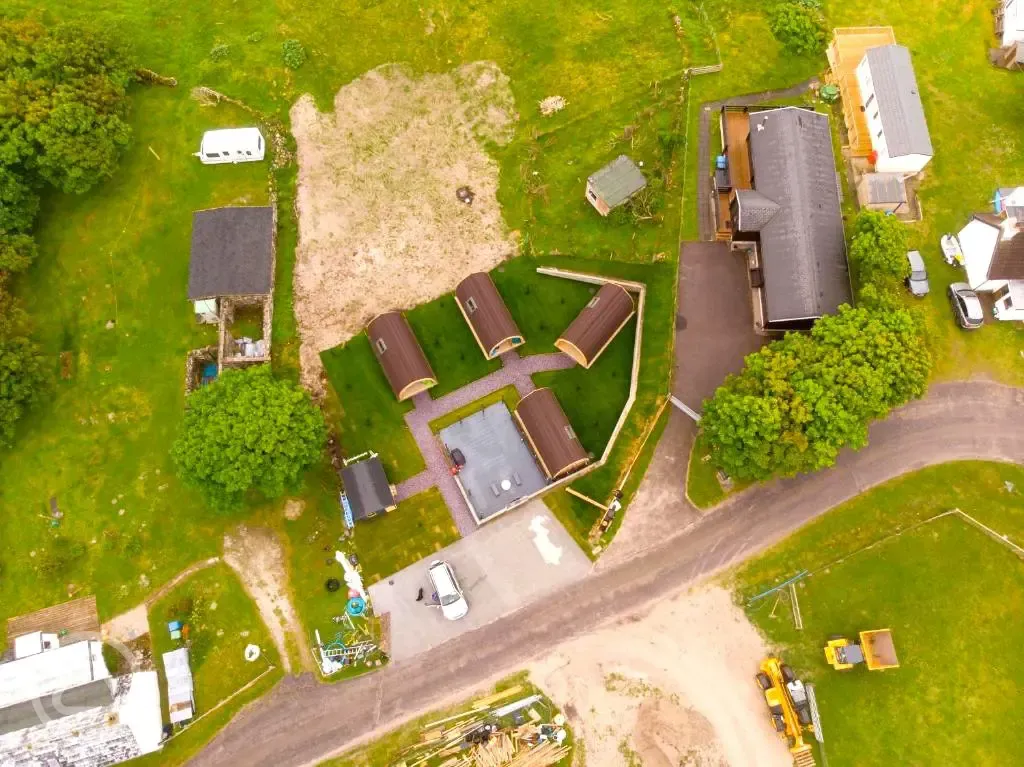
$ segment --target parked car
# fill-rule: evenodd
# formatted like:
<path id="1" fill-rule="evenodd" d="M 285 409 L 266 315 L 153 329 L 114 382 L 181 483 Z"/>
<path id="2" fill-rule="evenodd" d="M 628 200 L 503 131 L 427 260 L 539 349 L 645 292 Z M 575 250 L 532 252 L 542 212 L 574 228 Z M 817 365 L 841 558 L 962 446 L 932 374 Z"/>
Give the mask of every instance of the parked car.
<path id="1" fill-rule="evenodd" d="M 948 293 L 951 305 L 956 319 L 961 328 L 969 330 L 981 327 L 984 320 L 982 305 L 977 295 L 966 282 L 956 282 L 949 286 Z"/>
<path id="2" fill-rule="evenodd" d="M 914 250 L 907 253 L 907 258 L 910 268 L 910 273 L 905 282 L 910 293 L 914 296 L 919 298 L 927 295 L 930 289 L 925 265 L 922 257 L 919 251 Z"/>
<path id="3" fill-rule="evenodd" d="M 443 615 L 448 620 L 457 620 L 465 616 L 468 612 L 468 604 L 458 582 L 453 569 L 446 561 L 436 560 L 429 567 L 428 574 Z"/>

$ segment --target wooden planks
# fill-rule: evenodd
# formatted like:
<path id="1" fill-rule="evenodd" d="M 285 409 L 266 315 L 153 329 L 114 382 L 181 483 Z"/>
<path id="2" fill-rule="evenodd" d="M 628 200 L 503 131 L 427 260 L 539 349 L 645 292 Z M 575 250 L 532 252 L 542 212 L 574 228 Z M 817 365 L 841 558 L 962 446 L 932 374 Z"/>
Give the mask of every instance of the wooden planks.
<path id="1" fill-rule="evenodd" d="M 100 639 L 100 625 L 95 596 L 87 596 L 42 609 L 25 615 L 10 618 L 7 623 L 7 641 L 9 649 L 13 649 L 15 637 L 38 631 L 57 634 L 66 633 L 72 635 L 77 639 Z"/>

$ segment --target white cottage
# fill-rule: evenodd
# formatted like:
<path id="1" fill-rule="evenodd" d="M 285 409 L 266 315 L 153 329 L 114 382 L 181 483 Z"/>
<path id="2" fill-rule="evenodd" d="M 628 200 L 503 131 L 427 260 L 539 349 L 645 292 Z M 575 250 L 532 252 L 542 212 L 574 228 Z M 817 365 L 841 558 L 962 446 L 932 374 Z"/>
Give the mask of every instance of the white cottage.
<path id="1" fill-rule="evenodd" d="M 907 176 L 919 173 L 933 157 L 933 150 L 909 52 L 904 46 L 893 44 L 868 49 L 856 70 L 856 75 L 871 142 L 875 171 L 879 173 L 899 173 Z"/>
<path id="2" fill-rule="evenodd" d="M 1002 47 L 1011 46 L 1018 42 L 1024 41 L 1024 0 L 999 0 L 999 6 L 996 13 L 997 21 L 997 33 L 1001 40 Z"/>
<path id="3" fill-rule="evenodd" d="M 1024 233 L 1018 224 L 1017 219 L 1011 216 L 1004 217 L 986 213 L 974 215 L 958 234 L 969 285 L 975 292 L 991 294 L 994 302 L 993 315 L 1000 320 L 1024 320 Z"/>

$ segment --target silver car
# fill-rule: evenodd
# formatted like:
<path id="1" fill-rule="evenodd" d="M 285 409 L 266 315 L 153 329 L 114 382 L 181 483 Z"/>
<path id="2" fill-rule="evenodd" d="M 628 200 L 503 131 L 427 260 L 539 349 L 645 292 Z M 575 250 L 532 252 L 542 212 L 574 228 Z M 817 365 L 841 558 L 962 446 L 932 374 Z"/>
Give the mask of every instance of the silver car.
<path id="1" fill-rule="evenodd" d="M 927 295 L 930 289 L 925 264 L 923 259 L 919 251 L 914 250 L 907 253 L 907 258 L 910 268 L 910 273 L 906 280 L 907 287 L 912 295 L 919 298 Z"/>
<path id="2" fill-rule="evenodd" d="M 948 291 L 949 299 L 956 319 L 961 328 L 968 330 L 976 329 L 982 326 L 984 319 L 982 305 L 977 295 L 966 282 L 957 282 L 950 285 Z"/>

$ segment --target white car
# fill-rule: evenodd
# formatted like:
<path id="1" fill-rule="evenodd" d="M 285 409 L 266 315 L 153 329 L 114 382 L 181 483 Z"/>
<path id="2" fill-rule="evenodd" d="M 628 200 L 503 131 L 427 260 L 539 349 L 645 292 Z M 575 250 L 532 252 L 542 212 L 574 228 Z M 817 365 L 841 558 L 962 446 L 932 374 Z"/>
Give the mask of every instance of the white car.
<path id="1" fill-rule="evenodd" d="M 452 567 L 446 561 L 436 560 L 429 567 L 428 574 L 442 613 L 446 619 L 454 621 L 463 618 L 468 612 L 468 604 L 459 585 Z"/>

